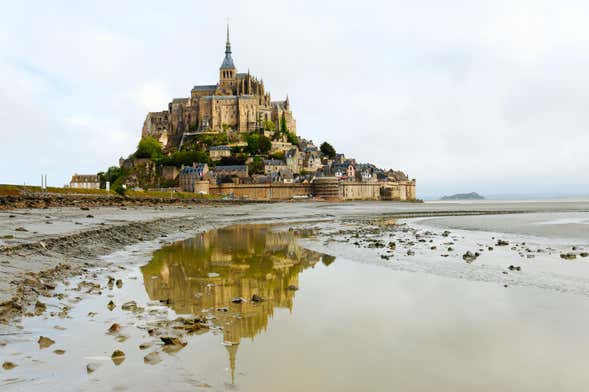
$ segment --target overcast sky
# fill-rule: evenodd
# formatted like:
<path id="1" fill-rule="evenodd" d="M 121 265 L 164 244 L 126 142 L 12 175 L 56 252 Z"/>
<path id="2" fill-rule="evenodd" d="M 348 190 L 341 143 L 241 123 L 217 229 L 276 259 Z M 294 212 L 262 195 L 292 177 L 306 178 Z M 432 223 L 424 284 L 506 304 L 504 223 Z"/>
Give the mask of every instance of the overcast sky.
<path id="1" fill-rule="evenodd" d="M 73 173 L 95 173 L 118 163 L 118 158 L 134 152 L 147 111 L 162 111 L 173 97 L 188 97 L 193 84 L 215 84 L 224 53 L 226 17 L 230 18 L 233 58 L 239 71 L 261 76 L 275 101 L 288 93 L 297 123 L 298 133 L 319 143 L 327 139 L 345 155 L 386 168 L 402 169 L 417 180 L 418 195 L 427 196 L 472 191 L 485 194 L 518 193 L 589 192 L 589 4 L 585 1 L 502 0 L 324 1 L 165 1 L 35 2 L 2 0 L 0 10 L 0 183 L 39 183 L 40 173 L 47 173 L 50 185 L 64 185 Z"/>

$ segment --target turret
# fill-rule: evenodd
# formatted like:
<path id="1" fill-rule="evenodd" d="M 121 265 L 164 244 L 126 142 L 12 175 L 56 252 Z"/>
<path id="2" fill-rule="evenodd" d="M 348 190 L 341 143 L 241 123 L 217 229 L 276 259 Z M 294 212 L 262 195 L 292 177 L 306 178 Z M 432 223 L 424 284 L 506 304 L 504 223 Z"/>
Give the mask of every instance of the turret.
<path id="1" fill-rule="evenodd" d="M 229 25 L 227 25 L 227 36 L 225 53 L 225 57 L 220 68 L 220 84 L 222 88 L 228 88 L 232 91 L 234 86 L 236 85 L 236 77 L 237 71 L 234 64 L 231 54 L 231 47 L 229 33 Z"/>

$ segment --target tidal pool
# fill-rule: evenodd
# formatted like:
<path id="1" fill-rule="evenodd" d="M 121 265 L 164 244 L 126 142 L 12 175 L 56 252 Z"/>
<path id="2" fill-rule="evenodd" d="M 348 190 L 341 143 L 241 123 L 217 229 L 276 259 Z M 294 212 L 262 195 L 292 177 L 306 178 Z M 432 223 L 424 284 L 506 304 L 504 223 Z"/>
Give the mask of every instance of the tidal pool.
<path id="1" fill-rule="evenodd" d="M 504 287 L 493 283 L 454 279 L 422 273 L 399 271 L 378 265 L 369 252 L 347 252 L 346 244 L 341 243 L 337 258 L 312 250 L 322 243 L 311 231 L 267 226 L 235 226 L 202 233 L 190 239 L 162 247 L 141 262 L 133 262 L 133 254 L 141 254 L 140 247 L 113 256 L 118 277 L 125 283 L 121 288 L 107 288 L 102 274 L 96 278 L 104 286 L 101 295 L 84 295 L 72 290 L 75 282 L 63 288 L 67 298 L 80 295 L 66 318 L 40 316 L 24 318 L 20 335 L 0 347 L 0 358 L 17 363 L 16 369 L 2 372 L 2 390 L 119 391 L 220 391 L 229 390 L 252 391 L 500 391 L 583 391 L 589 380 L 585 362 L 589 355 L 589 298 L 528 287 Z M 204 318 L 210 328 L 179 335 L 187 344 L 177 350 L 166 350 L 157 336 L 149 332 L 162 322 L 181 316 Z M 59 355 L 37 346 L 38 335 L 49 336 L 65 354 Z M 135 300 L 142 311 L 132 312 L 121 310 L 122 302 Z M 162 362 L 148 365 L 143 358 L 150 352 L 158 352 Z M 125 360 L 116 364 L 109 356 L 117 348 L 126 354 Z M 113 322 L 121 324 L 120 335 L 105 333 Z M 89 375 L 85 368 L 89 361 L 100 365 Z M 107 311 L 106 303 L 111 300 L 118 306 Z M 61 304 L 47 300 L 50 309 Z M 148 343 L 150 348 L 142 351 L 138 346 Z M 251 301 L 256 294 L 263 301 Z"/>

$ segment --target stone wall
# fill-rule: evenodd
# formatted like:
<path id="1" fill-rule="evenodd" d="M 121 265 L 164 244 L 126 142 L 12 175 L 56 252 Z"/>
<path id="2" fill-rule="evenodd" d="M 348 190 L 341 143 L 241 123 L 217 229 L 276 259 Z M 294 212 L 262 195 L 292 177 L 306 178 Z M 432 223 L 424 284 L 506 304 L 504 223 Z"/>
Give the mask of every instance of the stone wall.
<path id="1" fill-rule="evenodd" d="M 275 183 L 273 184 L 230 184 L 210 185 L 209 190 L 210 194 L 230 196 L 231 195 L 236 198 L 242 198 L 252 200 L 289 200 L 295 197 L 306 196 L 311 193 L 311 188 L 310 184 L 285 184 Z"/>
<path id="2" fill-rule="evenodd" d="M 415 181 L 406 181 L 391 183 L 374 183 L 348 182 L 338 183 L 326 177 L 313 184 L 286 184 L 282 183 L 262 184 L 236 184 L 230 183 L 215 185 L 211 185 L 206 181 L 199 182 L 194 184 L 195 192 L 209 193 L 215 195 L 232 196 L 239 199 L 258 200 L 288 200 L 298 197 L 313 195 L 328 200 L 384 200 L 411 201 L 415 200 Z"/>

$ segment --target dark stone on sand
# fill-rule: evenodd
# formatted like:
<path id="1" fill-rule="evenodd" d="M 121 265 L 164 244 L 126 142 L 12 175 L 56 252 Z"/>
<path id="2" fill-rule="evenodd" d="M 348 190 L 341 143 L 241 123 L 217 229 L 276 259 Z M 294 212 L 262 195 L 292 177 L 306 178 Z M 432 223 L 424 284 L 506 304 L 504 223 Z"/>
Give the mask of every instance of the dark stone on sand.
<path id="1" fill-rule="evenodd" d="M 252 298 L 252 302 L 263 302 L 264 300 L 264 298 L 256 294 L 253 294 Z"/>

